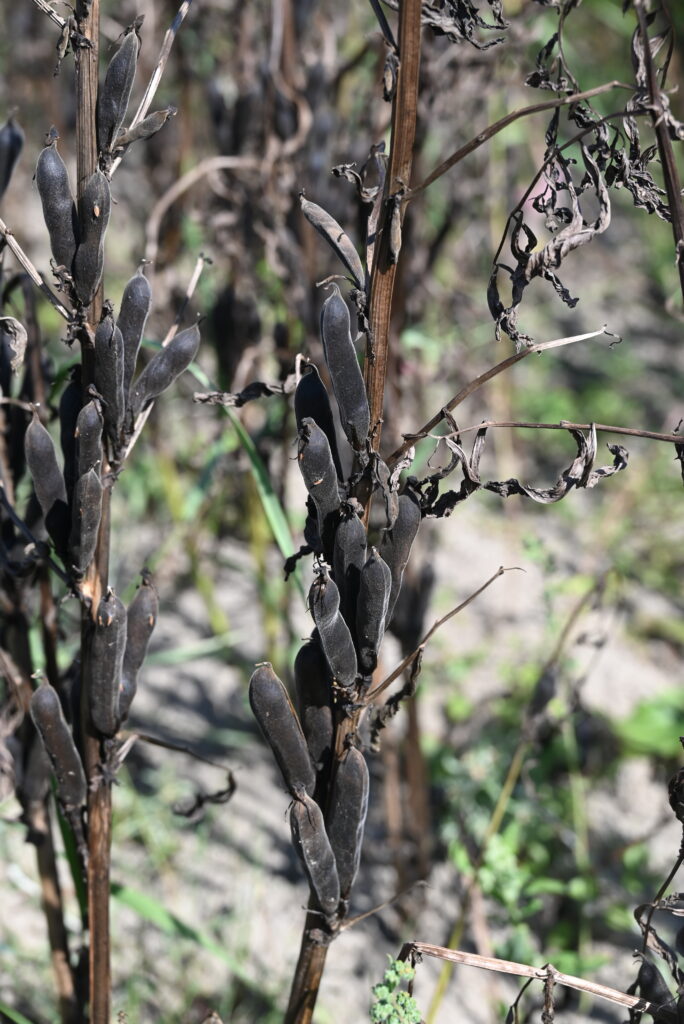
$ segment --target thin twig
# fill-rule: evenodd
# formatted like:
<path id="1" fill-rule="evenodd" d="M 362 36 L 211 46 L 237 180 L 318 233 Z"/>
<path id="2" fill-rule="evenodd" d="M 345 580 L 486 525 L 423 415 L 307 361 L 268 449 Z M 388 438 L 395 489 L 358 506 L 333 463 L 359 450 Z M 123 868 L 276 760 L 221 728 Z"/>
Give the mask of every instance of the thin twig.
<path id="1" fill-rule="evenodd" d="M 414 651 L 407 655 L 391 673 L 366 696 L 368 704 L 383 692 L 410 667 L 423 651 L 426 645 L 437 630 L 449 620 L 468 606 L 498 578 L 505 573 L 511 571 L 525 571 L 518 567 L 506 567 L 501 566 L 487 581 L 466 599 L 435 622 L 422 639 Z"/>
<path id="2" fill-rule="evenodd" d="M 684 434 L 668 434 L 634 428 L 596 423 L 578 423 L 562 420 L 557 423 L 546 423 L 527 421 L 489 421 L 485 420 L 481 423 L 458 429 L 457 434 L 462 434 L 482 429 L 497 428 L 512 428 L 558 430 L 589 430 L 593 428 L 597 431 L 644 438 L 657 441 L 682 445 L 684 441 Z M 444 435 L 422 435 L 432 437 L 437 440 L 443 437 L 456 436 L 452 433 Z"/>
<path id="3" fill-rule="evenodd" d="M 404 960 L 428 956 L 454 963 L 510 975 L 534 979 L 544 982 L 552 979 L 555 983 L 584 992 L 628 1008 L 648 1012 L 654 1011 L 657 1007 L 641 997 L 626 994 L 619 990 L 558 971 L 550 964 L 540 968 L 536 968 L 528 965 L 448 948 L 421 942 L 408 942 L 403 945 L 397 959 Z"/>
<path id="4" fill-rule="evenodd" d="M 386 462 L 391 468 L 417 441 L 429 436 L 431 431 L 446 418 L 446 414 L 458 406 L 491 379 L 532 354 L 537 353 L 605 335 L 610 333 L 604 325 L 601 329 L 584 334 L 557 339 L 529 347 L 503 360 L 475 378 L 463 388 L 436 414 L 416 433 L 403 435 L 406 439 L 398 449 L 390 455 Z"/>
<path id="5" fill-rule="evenodd" d="M 18 243 L 11 229 L 0 218 L 0 233 L 5 239 L 8 247 L 34 283 L 47 298 L 59 313 L 67 322 L 71 322 L 72 315 L 60 301 L 45 282 L 36 268 Z"/>
<path id="6" fill-rule="evenodd" d="M 542 102 L 518 109 L 505 116 L 489 126 L 445 160 L 419 185 L 408 192 L 404 200 L 406 202 L 411 201 L 459 162 L 509 125 L 522 117 L 576 103 L 618 88 L 633 90 L 633 86 L 614 80 L 610 82 L 586 91 Z"/>
<path id="7" fill-rule="evenodd" d="M 146 225 L 146 246 L 145 259 L 153 263 L 158 253 L 158 239 L 161 222 L 166 212 L 182 195 L 205 176 L 218 170 L 254 170 L 259 168 L 260 163 L 255 157 L 227 156 L 215 156 L 206 158 L 179 178 L 160 198 L 153 208 Z"/>
<path id="8" fill-rule="evenodd" d="M 175 17 L 164 38 L 157 63 L 135 115 L 128 130 L 144 119 L 150 108 L 163 74 L 175 37 L 191 6 L 192 0 L 183 0 Z M 123 153 L 114 159 L 109 172 L 111 177 L 122 161 Z"/>
<path id="9" fill-rule="evenodd" d="M 63 30 L 67 24 L 66 20 L 64 19 L 55 12 L 51 5 L 44 0 L 33 0 L 33 3 L 45 14 L 49 17 L 51 21 Z"/>

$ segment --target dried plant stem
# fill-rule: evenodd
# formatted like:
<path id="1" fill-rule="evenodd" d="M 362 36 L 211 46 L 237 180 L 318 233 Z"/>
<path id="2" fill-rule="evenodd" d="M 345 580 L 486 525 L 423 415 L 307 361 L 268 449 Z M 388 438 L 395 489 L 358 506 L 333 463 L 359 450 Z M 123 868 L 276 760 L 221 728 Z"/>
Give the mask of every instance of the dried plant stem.
<path id="1" fill-rule="evenodd" d="M 389 456 L 386 463 L 391 467 L 419 440 L 429 436 L 431 431 L 446 418 L 446 414 L 454 409 L 490 380 L 530 355 L 608 334 L 606 325 L 595 331 L 579 335 L 562 338 L 531 346 L 501 361 L 472 380 L 464 387 L 416 433 L 404 435 L 406 439 L 398 449 Z"/>
<path id="2" fill-rule="evenodd" d="M 412 200 L 463 159 L 512 123 L 523 117 L 579 102 L 618 88 L 632 90 L 633 86 L 614 80 L 589 90 L 519 108 L 490 125 L 440 164 L 421 184 L 410 190 L 406 197 L 406 201 Z"/>
<path id="3" fill-rule="evenodd" d="M 175 37 L 191 6 L 192 0 L 183 0 L 175 17 L 164 38 L 157 63 L 137 111 L 130 124 L 129 129 L 141 122 L 147 115 L 162 77 Z M 122 159 L 122 154 L 112 162 L 110 170 L 110 177 L 118 167 Z"/>
<path id="4" fill-rule="evenodd" d="M 64 924 L 63 907 L 47 800 L 37 812 L 33 824 L 39 828 L 40 837 L 36 847 L 37 862 L 42 894 L 42 907 L 46 918 L 51 955 L 62 1024 L 78 1024 L 79 1014 L 72 971 L 70 965 L 67 932 Z"/>
<path id="5" fill-rule="evenodd" d="M 642 0 L 634 0 L 634 8 L 638 21 L 643 48 L 650 101 L 651 116 L 657 143 L 671 218 L 677 265 L 682 295 L 684 301 L 684 203 L 681 185 L 673 148 L 664 114 L 663 101 L 651 52 L 648 34 L 647 19 Z"/>
<path id="6" fill-rule="evenodd" d="M 8 247 L 34 283 L 46 297 L 64 319 L 70 321 L 72 316 L 45 282 L 34 265 L 17 242 L 11 229 L 0 218 L 0 233 L 4 238 Z"/>
<path id="7" fill-rule="evenodd" d="M 557 971 L 551 964 L 538 968 L 527 965 L 448 948 L 421 942 L 404 943 L 397 959 L 404 960 L 411 959 L 416 960 L 423 956 L 429 956 L 444 960 L 454 964 L 461 964 L 495 972 L 533 979 L 545 982 L 551 980 L 555 983 L 581 991 L 631 1009 L 637 1008 L 641 1011 L 652 1012 L 656 1009 L 654 1005 L 643 999 L 603 985 Z"/>
<path id="8" fill-rule="evenodd" d="M 67 23 L 61 16 L 57 14 L 51 5 L 44 0 L 33 0 L 33 2 L 41 11 L 48 16 L 53 23 L 63 30 Z"/>
<path id="9" fill-rule="evenodd" d="M 485 428 L 508 428 L 558 430 L 586 430 L 595 429 L 596 431 L 643 438 L 680 445 L 684 444 L 684 434 L 664 433 L 635 428 L 595 423 L 577 423 L 570 421 L 562 420 L 557 423 L 545 423 L 526 421 L 489 421 L 485 420 L 478 424 L 466 427 L 458 430 L 459 434 L 467 433 Z M 431 436 L 437 437 L 437 435 L 424 435 Z"/>

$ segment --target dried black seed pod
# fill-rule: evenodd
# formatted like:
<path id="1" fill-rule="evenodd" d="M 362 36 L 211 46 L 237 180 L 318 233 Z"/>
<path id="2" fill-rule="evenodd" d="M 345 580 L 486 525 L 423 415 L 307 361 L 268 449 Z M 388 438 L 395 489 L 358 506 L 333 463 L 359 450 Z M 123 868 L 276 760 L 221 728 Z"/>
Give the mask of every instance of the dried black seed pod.
<path id="1" fill-rule="evenodd" d="M 339 590 L 324 568 L 314 580 L 309 593 L 309 603 L 320 638 L 322 648 L 334 679 L 343 687 L 351 687 L 357 679 L 357 659 L 350 631 L 339 610 Z"/>
<path id="2" fill-rule="evenodd" d="M 68 508 L 66 488 L 63 475 L 58 463 L 54 444 L 50 435 L 38 418 L 34 409 L 33 417 L 26 431 L 24 442 L 26 461 L 32 478 L 37 499 L 43 514 L 46 528 L 59 553 L 63 554 L 66 550 L 70 527 L 70 517 Z"/>
<path id="3" fill-rule="evenodd" d="M 193 325 L 175 336 L 166 347 L 159 350 L 145 367 L 131 387 L 129 408 L 131 415 L 135 417 L 152 401 L 170 386 L 190 364 L 196 356 L 200 342 L 200 333 L 197 325 Z"/>
<path id="4" fill-rule="evenodd" d="M 312 418 L 327 437 L 339 480 L 343 480 L 344 476 L 341 465 L 337 443 L 333 417 L 327 391 L 315 366 L 310 363 L 305 366 L 304 371 L 295 391 L 294 404 L 297 427 L 299 431 L 305 418 Z"/>
<path id="5" fill-rule="evenodd" d="M 357 451 L 363 450 L 369 433 L 370 415 L 363 378 L 351 337 L 349 310 L 337 287 L 333 285 L 333 292 L 324 303 L 321 314 L 321 332 L 325 358 L 339 410 L 343 429 L 352 447 Z"/>
<path id="6" fill-rule="evenodd" d="M 354 510 L 347 505 L 342 505 L 342 517 L 337 527 L 335 535 L 333 559 L 333 573 L 340 595 L 340 609 L 350 629 L 355 631 L 356 623 L 356 605 L 361 571 L 366 561 L 366 532 L 361 520 Z"/>
<path id="7" fill-rule="evenodd" d="M 102 507 L 103 487 L 98 473 L 95 469 L 91 469 L 78 479 L 74 493 L 72 512 L 72 525 L 69 541 L 69 556 L 71 565 L 79 575 L 83 575 L 94 556 L 97 543 Z"/>
<path id="8" fill-rule="evenodd" d="M 41 738 L 56 778 L 57 786 L 57 796 L 61 804 L 68 809 L 76 809 L 86 803 L 87 789 L 84 769 L 76 748 L 73 737 L 64 717 L 59 698 L 54 688 L 47 684 L 42 684 L 32 695 L 30 710 L 32 719 Z"/>
<path id="9" fill-rule="evenodd" d="M 98 91 L 97 110 L 96 118 L 98 146 L 100 153 L 109 153 L 123 123 L 128 106 L 135 75 L 140 45 L 136 26 L 129 26 L 121 44 L 109 63 L 102 86 Z"/>
<path id="10" fill-rule="evenodd" d="M 316 507 L 318 534 L 326 557 L 331 558 L 334 535 L 339 516 L 340 502 L 337 474 L 326 435 L 312 419 L 306 417 L 302 422 L 299 432 L 298 445 L 298 462 L 306 487 Z"/>
<path id="11" fill-rule="evenodd" d="M 44 219 L 48 231 L 52 253 L 57 264 L 65 267 L 71 273 L 79 239 L 79 220 L 70 187 L 67 169 L 56 147 L 57 133 L 52 128 L 47 146 L 40 153 L 36 167 L 35 178 L 42 205 Z"/>
<path id="12" fill-rule="evenodd" d="M 332 693 L 332 679 L 316 633 L 315 632 L 310 641 L 304 644 L 297 653 L 294 664 L 295 693 L 297 710 L 311 758 L 320 776 L 326 776 L 331 762 L 334 732 L 331 701 Z"/>
<path id="13" fill-rule="evenodd" d="M 131 704 L 137 691 L 137 679 L 147 651 L 150 638 L 157 621 L 159 604 L 157 592 L 147 571 L 143 571 L 141 585 L 127 611 L 127 635 L 119 697 L 119 714 L 122 722 L 127 718 Z"/>
<path id="14" fill-rule="evenodd" d="M 80 303 L 85 306 L 91 302 L 99 285 L 102 275 L 104 263 L 104 241 L 110 214 L 111 204 L 110 186 L 107 177 L 98 169 L 88 180 L 79 204 L 79 213 L 78 218 L 80 238 L 73 264 L 73 275 L 76 294 Z"/>
<path id="15" fill-rule="evenodd" d="M 313 794 L 316 780 L 314 771 L 300 724 L 283 684 L 275 674 L 269 662 L 258 666 L 250 679 L 249 690 L 250 705 L 265 738 L 271 747 L 288 789 L 293 795 L 301 789 Z"/>
<path id="16" fill-rule="evenodd" d="M 103 314 L 95 333 L 95 355 L 94 378 L 95 387 L 102 397 L 104 429 L 114 446 L 118 445 L 125 414 L 124 369 L 124 344 L 121 331 L 115 323 L 110 304 L 105 303 Z"/>
<path id="17" fill-rule="evenodd" d="M 312 225 L 328 242 L 334 250 L 339 258 L 349 271 L 357 288 L 363 290 L 365 286 L 365 275 L 362 263 L 357 251 L 349 238 L 335 219 L 318 205 L 309 201 L 301 193 L 300 201 L 303 214 Z"/>
<path id="18" fill-rule="evenodd" d="M 125 607 L 118 597 L 110 590 L 99 602 L 93 633 L 90 654 L 91 660 L 89 704 L 91 720 L 101 734 L 110 737 L 116 733 L 119 723 L 119 692 L 127 634 L 127 615 Z"/>
<path id="19" fill-rule="evenodd" d="M 293 803 L 290 814 L 290 820 L 293 845 L 302 863 L 313 894 L 319 907 L 326 915 L 331 916 L 337 909 L 340 898 L 340 884 L 334 855 L 329 841 L 320 807 L 302 791 Z"/>
<path id="20" fill-rule="evenodd" d="M 154 135 L 162 128 L 169 118 L 174 116 L 178 112 L 174 106 L 169 107 L 152 113 L 126 131 L 118 135 L 112 147 L 114 152 L 128 146 L 138 140 L 148 139 Z"/>
<path id="21" fill-rule="evenodd" d="M 1 200 L 10 182 L 13 171 L 22 149 L 24 141 L 24 133 L 11 115 L 0 131 L 0 200 Z"/>
<path id="22" fill-rule="evenodd" d="M 391 571 L 376 549 L 372 548 L 371 553 L 361 572 L 356 611 L 356 644 L 360 671 L 365 676 L 371 676 L 377 665 L 379 649 L 385 630 L 386 618 L 392 583 Z"/>
<path id="23" fill-rule="evenodd" d="M 76 437 L 78 444 L 78 470 L 79 476 L 83 476 L 91 469 L 99 470 L 103 456 L 102 442 L 103 426 L 103 417 L 99 400 L 93 399 L 84 406 L 78 416 L 76 427 Z"/>
<path id="24" fill-rule="evenodd" d="M 124 394 L 127 401 L 146 322 L 151 306 L 151 285 L 140 269 L 127 283 L 123 293 L 117 324 L 123 338 L 124 354 L 124 376 L 123 380 Z"/>
<path id="25" fill-rule="evenodd" d="M 392 575 L 392 584 L 385 623 L 388 625 L 392 617 L 394 606 L 400 590 L 405 567 L 407 563 L 412 545 L 418 531 L 421 519 L 421 510 L 417 498 L 412 492 L 407 490 L 399 496 L 399 511 L 392 529 L 384 531 L 379 547 L 380 554 L 389 567 Z"/>
<path id="26" fill-rule="evenodd" d="M 80 367 L 78 364 L 74 369 L 70 380 L 63 392 L 59 403 L 60 444 L 64 459 L 64 477 L 69 504 L 71 504 L 74 486 L 78 477 L 77 452 L 77 444 L 75 434 L 78 417 L 82 406 L 82 391 Z"/>
<path id="27" fill-rule="evenodd" d="M 327 829 L 337 867 L 342 900 L 348 898 L 359 867 L 369 795 L 369 774 L 364 756 L 358 749 L 351 747 L 338 764 L 333 784 L 327 824 Z"/>

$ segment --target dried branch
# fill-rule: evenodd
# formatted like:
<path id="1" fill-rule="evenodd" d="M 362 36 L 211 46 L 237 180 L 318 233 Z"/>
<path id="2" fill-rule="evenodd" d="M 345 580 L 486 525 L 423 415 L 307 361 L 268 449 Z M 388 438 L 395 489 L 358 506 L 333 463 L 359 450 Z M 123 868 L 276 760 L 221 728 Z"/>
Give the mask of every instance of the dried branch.
<path id="1" fill-rule="evenodd" d="M 56 13 L 52 6 L 44 0 L 33 0 L 33 3 L 37 6 L 40 11 L 48 16 L 50 20 L 62 30 L 66 28 L 67 23 L 66 20 Z"/>
<path id="2" fill-rule="evenodd" d="M 0 233 L 4 238 L 7 245 L 34 283 L 52 304 L 58 312 L 67 322 L 71 322 L 72 316 L 45 282 L 34 265 L 18 243 L 11 229 L 0 218 Z"/>

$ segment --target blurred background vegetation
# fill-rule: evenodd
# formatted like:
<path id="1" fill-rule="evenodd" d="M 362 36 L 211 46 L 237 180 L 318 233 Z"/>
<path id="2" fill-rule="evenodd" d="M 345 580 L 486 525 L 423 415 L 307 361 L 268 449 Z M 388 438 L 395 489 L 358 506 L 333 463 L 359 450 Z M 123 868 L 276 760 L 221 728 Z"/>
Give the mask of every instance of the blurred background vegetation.
<path id="1" fill-rule="evenodd" d="M 192 404 L 192 392 L 213 385 L 236 393 L 251 380 L 284 381 L 300 351 L 321 365 L 318 281 L 337 269 L 298 211 L 302 188 L 360 240 L 360 213 L 352 187 L 329 172 L 336 164 L 365 161 L 370 147 L 387 137 L 389 108 L 380 95 L 385 50 L 369 5 L 289 0 L 194 0 L 171 54 L 156 106 L 176 105 L 178 113 L 154 139 L 133 146 L 115 179 L 105 292 L 117 304 L 124 284 L 142 258 L 150 259 L 154 301 L 148 341 L 159 341 L 173 320 L 200 253 L 208 258 L 186 319 L 204 315 L 198 378 L 186 377 L 161 403 L 115 491 L 113 573 L 120 591 L 133 588 L 143 563 L 153 569 L 163 609 L 132 727 L 188 746 L 236 770 L 235 800 L 187 820 L 173 813 L 199 787 L 219 789 L 222 777 L 180 755 L 137 744 L 115 791 L 114 862 L 115 1005 L 131 1022 L 201 1021 L 211 1006 L 232 1021 L 277 1020 L 294 960 L 304 888 L 288 844 L 283 812 L 287 804 L 246 707 L 246 684 L 253 661 L 268 659 L 287 678 L 294 647 L 309 628 L 296 576 L 285 583 L 272 525 L 284 509 L 296 550 L 304 522 L 303 489 L 294 468 L 292 403 L 276 396 L 231 412 Z M 338 941 L 321 997 L 320 1020 L 363 1019 L 387 955 L 414 937 L 593 975 L 623 990 L 632 981 L 631 948 L 641 943 L 631 909 L 652 896 L 677 854 L 678 832 L 668 810 L 666 784 L 681 755 L 682 554 L 681 477 L 670 446 L 635 439 L 627 473 L 551 508 L 479 492 L 448 521 L 426 522 L 407 582 L 407 607 L 384 658 L 387 670 L 437 616 L 460 602 L 501 564 L 526 570 L 509 574 L 438 636 L 427 653 L 416 702 L 387 729 L 372 768 L 373 802 L 358 898 L 360 913 L 423 878 L 429 882 Z M 480 390 L 458 414 L 461 427 L 488 420 L 599 421 L 671 433 L 680 419 L 684 396 L 681 305 L 670 228 L 614 191 L 612 227 L 564 265 L 563 281 L 581 303 L 568 310 L 540 280 L 528 289 L 521 319 L 538 342 L 607 327 L 623 340 L 598 339 L 527 359 Z M 509 341 L 496 342 L 485 296 L 490 266 L 510 212 L 541 163 L 548 114 L 515 122 L 409 205 L 398 279 L 384 439 L 388 452 L 478 373 L 512 353 Z M 481 42 L 503 34 L 505 43 L 484 50 L 425 34 L 415 181 L 489 123 L 540 96 L 523 83 L 558 22 L 557 9 L 526 0 L 504 0 L 507 32 L 482 31 Z M 68 58 L 54 78 L 56 29 L 28 0 L 5 6 L 0 41 L 0 115 L 15 110 L 27 142 L 1 213 L 39 267 L 48 268 L 48 249 L 32 175 L 44 134 L 55 123 L 68 166 L 74 165 L 73 65 Z M 36 1024 L 56 1020 L 36 882 L 13 801 L 4 802 L 0 822 L 0 877 L 7 910 L 0 925 L 0 999 Z M 585 0 L 567 18 L 564 53 L 583 89 L 632 76 L 629 44 L 635 21 L 618 0 Z M 565 434 L 501 430 L 489 437 L 486 476 L 549 485 L 574 456 Z M 137 14 L 146 15 L 136 93 L 140 96 L 176 7 L 174 0 L 103 1 L 103 55 Z M 434 1020 L 494 1020 L 511 995 L 506 986 L 474 990 L 466 972 L 434 1011 Z M 53 309 L 40 305 L 55 408 L 72 359 Z M 672 5 L 677 34 L 670 84 L 683 81 L 684 8 Z M 77 638 L 76 611 L 68 602 L 60 609 L 65 669 Z M 598 1009 L 567 994 L 564 1009 L 589 1018 Z M 422 442 L 412 472 L 423 476 L 434 447 Z M 240 156 L 241 166 L 217 170 L 206 162 L 217 156 Z M 622 106 L 612 93 L 595 101 L 604 114 Z M 427 1014 L 434 975 L 416 989 Z M 273 488 L 263 505 L 261 463 Z M 675 91 L 671 108 L 684 118 L 684 99 Z M 543 692 L 553 697 L 541 716 L 534 711 Z"/>

